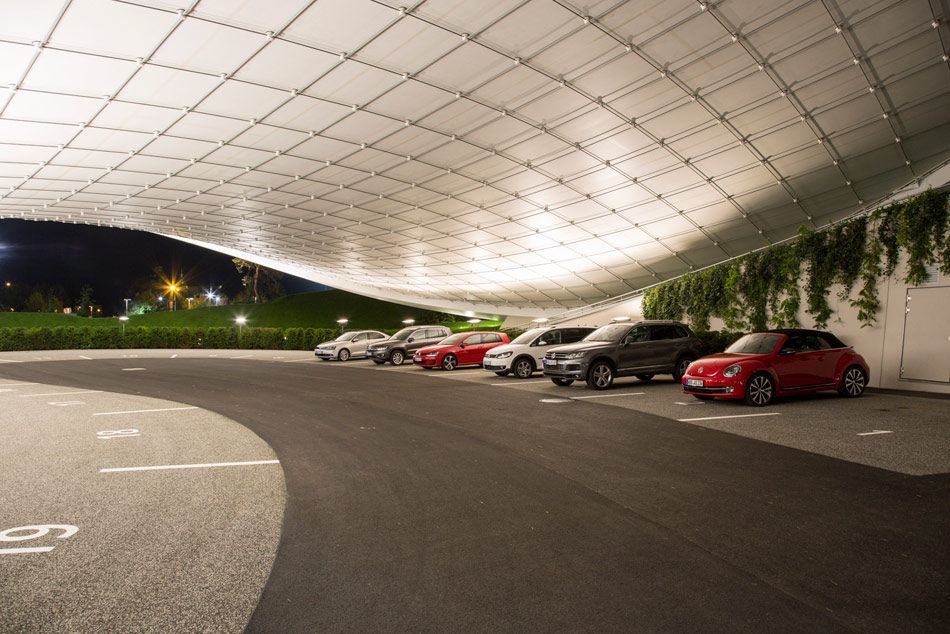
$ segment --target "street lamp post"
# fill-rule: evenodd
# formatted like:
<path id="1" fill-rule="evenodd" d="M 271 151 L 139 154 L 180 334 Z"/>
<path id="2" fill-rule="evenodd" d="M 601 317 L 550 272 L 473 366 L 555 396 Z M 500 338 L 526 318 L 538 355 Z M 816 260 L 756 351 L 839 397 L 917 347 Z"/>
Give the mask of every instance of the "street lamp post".
<path id="1" fill-rule="evenodd" d="M 123 300 L 125 304 L 125 313 L 127 316 L 128 312 L 128 306 L 130 301 L 132 301 L 131 298 L 124 298 Z"/>
<path id="2" fill-rule="evenodd" d="M 470 330 L 475 330 L 475 327 L 479 324 L 480 324 L 482 320 L 477 318 L 475 318 L 467 320 L 469 324 L 471 324 Z"/>
<path id="3" fill-rule="evenodd" d="M 120 316 L 119 318 L 122 328 L 122 336 L 124 340 L 126 323 L 129 319 L 128 316 Z"/>
<path id="4" fill-rule="evenodd" d="M 239 345 L 242 338 L 243 325 L 246 323 L 246 317 L 240 316 L 235 318 L 235 322 L 239 325 Z"/>

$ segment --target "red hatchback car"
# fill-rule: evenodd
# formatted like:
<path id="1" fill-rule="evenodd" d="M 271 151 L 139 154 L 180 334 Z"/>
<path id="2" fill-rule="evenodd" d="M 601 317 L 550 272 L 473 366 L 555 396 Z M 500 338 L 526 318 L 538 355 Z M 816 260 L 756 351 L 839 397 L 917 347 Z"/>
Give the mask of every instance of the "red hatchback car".
<path id="1" fill-rule="evenodd" d="M 746 400 L 749 405 L 762 406 L 769 404 L 775 396 L 835 389 L 843 396 L 856 397 L 863 393 L 869 377 L 869 368 L 863 357 L 829 333 L 815 330 L 793 329 L 782 329 L 744 335 L 723 353 L 702 357 L 691 364 L 683 378 L 683 391 L 703 400 L 708 400 L 716 397 Z"/>
<path id="2" fill-rule="evenodd" d="M 461 365 L 481 365 L 487 350 L 510 342 L 507 334 L 495 332 L 471 332 L 454 334 L 444 339 L 435 345 L 424 347 L 415 352 L 413 359 L 413 364 L 428 369 L 439 367 L 444 370 L 450 371 Z"/>

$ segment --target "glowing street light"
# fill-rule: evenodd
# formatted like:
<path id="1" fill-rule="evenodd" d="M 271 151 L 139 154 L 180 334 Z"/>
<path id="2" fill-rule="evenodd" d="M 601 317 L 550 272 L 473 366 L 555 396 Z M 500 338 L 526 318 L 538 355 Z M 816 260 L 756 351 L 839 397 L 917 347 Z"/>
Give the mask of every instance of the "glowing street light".
<path id="1" fill-rule="evenodd" d="M 550 320 L 547 318 L 540 318 L 532 320 L 532 323 L 543 324 L 547 323 Z"/>
<path id="2" fill-rule="evenodd" d="M 412 319 L 406 319 L 402 321 L 402 323 L 408 326 L 410 326 L 414 324 L 416 320 Z"/>
<path id="3" fill-rule="evenodd" d="M 345 329 L 347 322 L 348 324 L 348 319 L 344 318 L 340 318 L 342 319 L 338 319 L 336 323 L 340 324 L 340 329 Z"/>
<path id="4" fill-rule="evenodd" d="M 618 316 L 620 317 L 615 317 L 610 320 L 613 322 L 626 322 L 631 320 L 632 319 L 628 316 Z"/>
<path id="5" fill-rule="evenodd" d="M 122 335 L 124 339 L 126 323 L 129 319 L 128 316 L 120 316 L 119 319 L 121 323 L 122 329 Z"/>
<path id="6" fill-rule="evenodd" d="M 466 321 L 471 325 L 470 330 L 474 330 L 477 325 L 481 323 L 482 320 L 478 318 L 473 318 Z"/>
<path id="7" fill-rule="evenodd" d="M 243 326 L 247 322 L 246 317 L 242 316 L 237 316 L 235 320 L 239 327 L 239 342 L 242 335 Z"/>
<path id="8" fill-rule="evenodd" d="M 169 311 L 175 310 L 174 309 L 175 296 L 181 289 L 175 283 L 171 283 L 168 287 L 168 293 L 170 301 L 169 306 Z"/>

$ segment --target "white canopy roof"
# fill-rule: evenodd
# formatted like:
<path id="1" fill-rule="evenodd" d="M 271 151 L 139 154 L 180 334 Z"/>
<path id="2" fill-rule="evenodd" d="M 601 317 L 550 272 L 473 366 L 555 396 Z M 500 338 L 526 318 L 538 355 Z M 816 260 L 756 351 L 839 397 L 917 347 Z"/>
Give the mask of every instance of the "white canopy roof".
<path id="1" fill-rule="evenodd" d="M 197 0 L 1 0 L 0 16 L 0 160 L 0 216 L 80 222 L 156 232 L 254 260 L 340 288 L 419 305 L 504 314 L 541 314 L 602 300 L 788 238 L 801 225 L 816 227 L 870 205 L 950 159 L 950 72 L 945 4 L 924 0 L 593 0 L 586 4 L 557 0 Z"/>

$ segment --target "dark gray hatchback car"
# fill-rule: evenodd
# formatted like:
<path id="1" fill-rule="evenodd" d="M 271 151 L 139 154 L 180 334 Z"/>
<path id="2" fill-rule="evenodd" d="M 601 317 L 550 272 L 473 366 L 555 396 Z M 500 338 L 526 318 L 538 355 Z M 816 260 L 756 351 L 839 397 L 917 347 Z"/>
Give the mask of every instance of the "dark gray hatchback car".
<path id="1" fill-rule="evenodd" d="M 407 357 L 411 359 L 412 353 L 421 348 L 429 345 L 433 345 L 452 334 L 451 330 L 445 326 L 423 325 L 404 328 L 396 333 L 390 338 L 378 343 L 373 343 L 367 347 L 367 357 L 371 359 L 377 364 L 382 364 L 388 361 L 394 365 L 401 365 Z"/>
<path id="2" fill-rule="evenodd" d="M 672 374 L 675 381 L 681 380 L 691 362 L 703 355 L 703 344 L 685 324 L 673 321 L 642 321 L 637 323 L 623 322 L 602 326 L 577 343 L 550 349 L 543 360 L 543 374 L 559 386 L 567 386 L 578 380 L 585 380 L 590 388 L 601 390 L 610 387 L 615 377 L 634 376 L 642 380 L 652 379 L 655 374 Z"/>

